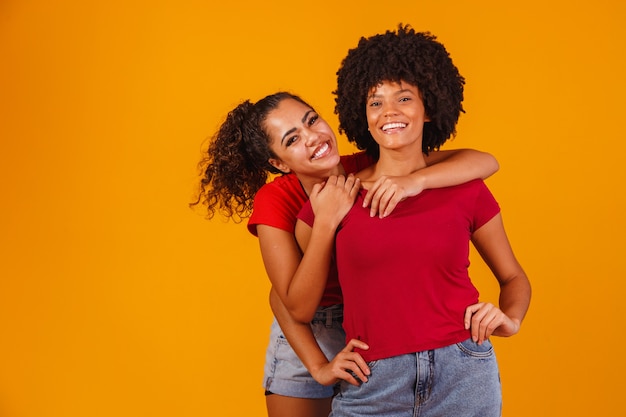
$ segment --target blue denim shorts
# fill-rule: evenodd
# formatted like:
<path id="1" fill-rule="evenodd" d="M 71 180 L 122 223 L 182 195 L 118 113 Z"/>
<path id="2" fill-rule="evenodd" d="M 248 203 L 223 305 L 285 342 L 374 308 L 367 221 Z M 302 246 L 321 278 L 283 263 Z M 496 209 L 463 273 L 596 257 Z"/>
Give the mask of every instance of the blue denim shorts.
<path id="1" fill-rule="evenodd" d="M 264 386 L 265 390 L 275 394 L 299 398 L 319 399 L 332 397 L 334 392 L 334 386 L 324 386 L 315 381 L 292 349 L 275 319 L 271 326 L 270 341 L 266 353 L 266 358 L 264 372 Z M 317 311 L 311 324 L 314 335 L 320 347 L 330 361 L 345 345 L 345 333 L 342 326 L 343 316 L 343 307 L 339 305 L 321 308 Z"/>
<path id="2" fill-rule="evenodd" d="M 501 417 L 501 388 L 498 368 L 492 344 L 488 340 L 479 345 L 468 339 L 467 340 L 438 349 L 402 355 L 370 362 L 371 373 L 367 382 L 357 387 L 342 381 L 338 393 L 333 399 L 331 416 L 352 417 L 368 415 L 390 417 L 425 417 L 444 416 L 467 417 Z"/>

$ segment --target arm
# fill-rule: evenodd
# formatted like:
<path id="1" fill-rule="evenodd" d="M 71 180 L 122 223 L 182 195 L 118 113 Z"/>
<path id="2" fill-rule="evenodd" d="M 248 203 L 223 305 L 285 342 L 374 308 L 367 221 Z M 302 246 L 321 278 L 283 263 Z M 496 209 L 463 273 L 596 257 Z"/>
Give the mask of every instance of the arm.
<path id="1" fill-rule="evenodd" d="M 500 336 L 511 336 L 519 332 L 522 321 L 528 309 L 531 296 L 531 287 L 527 276 L 515 257 L 505 232 L 501 215 L 499 214 L 473 233 L 472 242 L 495 276 L 499 283 L 500 287 L 499 308 L 489 303 L 479 303 L 468 307 L 465 316 L 465 327 L 471 330 L 472 337 L 476 342 L 481 343 L 491 335 Z"/>
<path id="2" fill-rule="evenodd" d="M 408 197 L 416 196 L 426 189 L 439 188 L 461 184 L 471 180 L 480 178 L 485 179 L 495 173 L 499 168 L 498 162 L 491 154 L 471 149 L 459 149 L 461 150 L 435 151 L 425 156 L 427 167 L 416 171 L 405 177 L 394 177 L 384 176 L 379 178 L 369 190 L 363 202 L 363 207 L 370 206 L 370 215 L 374 216 L 378 213 L 381 218 L 385 217 L 390 214 L 398 203 Z"/>
<path id="3" fill-rule="evenodd" d="M 273 289 L 270 293 L 270 304 L 273 312 L 285 336 L 293 349 L 313 377 L 322 385 L 332 385 L 339 379 L 343 379 L 354 385 L 358 385 L 357 381 L 349 371 L 353 372 L 361 381 L 366 382 L 370 371 L 360 354 L 353 352 L 355 347 L 367 350 L 368 346 L 364 342 L 353 340 L 340 352 L 330 362 L 321 350 L 308 323 L 297 322 L 292 318 Z"/>
<path id="4" fill-rule="evenodd" d="M 311 202 L 315 201 L 316 214 L 319 210 L 319 221 L 317 216 L 310 238 L 309 246 L 303 257 L 292 233 L 266 225 L 258 225 L 257 229 L 263 261 L 269 278 L 276 293 L 292 317 L 297 321 L 308 323 L 312 318 L 324 293 L 334 242 L 335 231 L 340 222 L 351 207 L 361 184 L 353 176 L 347 178 L 341 177 L 330 177 L 324 185 L 316 185 L 311 193 Z"/>

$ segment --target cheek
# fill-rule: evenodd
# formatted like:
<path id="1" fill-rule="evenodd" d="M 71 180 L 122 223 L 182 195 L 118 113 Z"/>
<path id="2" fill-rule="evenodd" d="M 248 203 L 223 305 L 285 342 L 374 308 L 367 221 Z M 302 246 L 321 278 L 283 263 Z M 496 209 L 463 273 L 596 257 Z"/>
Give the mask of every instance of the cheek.
<path id="1" fill-rule="evenodd" d="M 292 145 L 292 146 L 285 150 L 281 154 L 281 159 L 292 168 L 292 169 L 300 164 L 307 158 L 304 147 L 296 146 Z"/>
<path id="2" fill-rule="evenodd" d="M 324 123 L 321 128 L 320 133 L 326 134 L 326 135 L 334 137 L 335 136 L 334 133 L 333 129 L 331 128 L 329 124 L 325 123 Z"/>
<path id="3" fill-rule="evenodd" d="M 375 115 L 371 112 L 367 112 L 366 114 L 368 127 L 374 127 L 376 124 L 376 119 Z"/>

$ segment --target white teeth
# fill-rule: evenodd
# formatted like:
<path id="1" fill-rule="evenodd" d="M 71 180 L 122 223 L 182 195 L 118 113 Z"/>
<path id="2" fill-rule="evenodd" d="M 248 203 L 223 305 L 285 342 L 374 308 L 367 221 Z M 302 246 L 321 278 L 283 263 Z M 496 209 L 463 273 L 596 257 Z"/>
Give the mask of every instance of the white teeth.
<path id="1" fill-rule="evenodd" d="M 402 128 L 406 127 L 406 124 L 404 123 L 395 122 L 393 123 L 388 123 L 384 125 L 383 124 L 382 130 L 385 131 L 391 129 L 398 128 Z"/>
<path id="2" fill-rule="evenodd" d="M 318 158 L 324 153 L 328 150 L 329 146 L 328 143 L 326 143 L 323 145 L 314 153 L 313 158 L 314 159 Z"/>

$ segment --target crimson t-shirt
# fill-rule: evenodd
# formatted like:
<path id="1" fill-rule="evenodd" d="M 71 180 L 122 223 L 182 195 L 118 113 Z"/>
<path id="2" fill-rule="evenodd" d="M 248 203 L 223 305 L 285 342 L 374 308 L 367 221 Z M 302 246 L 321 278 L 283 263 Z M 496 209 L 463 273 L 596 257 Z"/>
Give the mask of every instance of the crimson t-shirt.
<path id="1" fill-rule="evenodd" d="M 466 340 L 471 334 L 464 327 L 464 314 L 466 307 L 477 302 L 479 294 L 469 278 L 469 245 L 472 233 L 499 213 L 499 206 L 482 180 L 475 180 L 457 186 L 428 190 L 400 202 L 389 216 L 384 218 L 370 217 L 368 208 L 361 207 L 366 190 L 361 190 L 354 205 L 338 228 L 336 240 L 336 254 L 338 273 L 344 300 L 344 327 L 348 339 L 361 339 L 369 345 L 369 350 L 358 352 L 368 361 L 443 347 Z M 311 226 L 315 218 L 309 202 L 303 208 L 298 217 Z"/>

